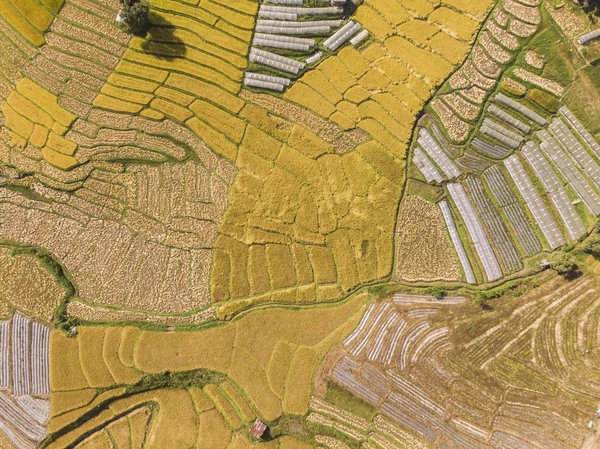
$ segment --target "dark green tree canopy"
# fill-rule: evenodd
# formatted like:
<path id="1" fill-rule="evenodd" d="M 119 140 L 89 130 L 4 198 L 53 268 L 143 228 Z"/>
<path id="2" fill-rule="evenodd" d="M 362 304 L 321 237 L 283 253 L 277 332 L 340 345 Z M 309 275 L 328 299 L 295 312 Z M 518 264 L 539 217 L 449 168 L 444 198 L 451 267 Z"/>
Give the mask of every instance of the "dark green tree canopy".
<path id="1" fill-rule="evenodd" d="M 145 35 L 148 30 L 150 24 L 149 21 L 149 4 L 147 0 L 121 0 L 122 10 L 121 8 L 120 15 L 121 21 L 119 21 L 120 27 L 127 33 L 139 36 Z"/>
<path id="2" fill-rule="evenodd" d="M 591 13 L 600 14 L 600 0 L 579 0 L 583 10 L 587 13 Z"/>
<path id="3" fill-rule="evenodd" d="M 600 256 L 600 234 L 593 234 L 585 240 L 582 245 L 582 249 L 586 252 L 595 256 Z"/>
<path id="4" fill-rule="evenodd" d="M 569 254 L 562 251 L 557 251 L 550 256 L 549 263 L 551 268 L 555 270 L 559 274 L 565 276 L 571 275 L 577 271 L 578 266 L 574 258 Z"/>

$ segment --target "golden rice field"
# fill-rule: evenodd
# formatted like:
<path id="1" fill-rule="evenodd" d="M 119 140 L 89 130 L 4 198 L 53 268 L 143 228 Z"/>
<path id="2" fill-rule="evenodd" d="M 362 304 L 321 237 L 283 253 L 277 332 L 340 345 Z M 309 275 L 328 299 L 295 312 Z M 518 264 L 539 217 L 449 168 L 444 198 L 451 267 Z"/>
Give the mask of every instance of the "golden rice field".
<path id="1" fill-rule="evenodd" d="M 35 46 L 39 46 L 45 44 L 44 33 L 49 27 L 63 4 L 64 0 L 48 0 L 44 1 L 30 0 L 13 1 L 7 0 L 2 3 L 0 10 L 0 14 L 5 22 L 11 26 L 28 41 Z"/>
<path id="2" fill-rule="evenodd" d="M 257 416 L 266 421 L 275 421 L 283 414 L 303 415 L 307 412 L 312 386 L 312 377 L 321 359 L 357 322 L 366 295 L 357 295 L 342 306 L 295 310 L 273 309 L 257 311 L 226 324 L 199 332 L 181 332 L 169 333 L 143 330 L 133 327 L 80 327 L 77 338 L 70 338 L 58 332 L 53 332 L 50 347 L 51 418 L 48 424 L 50 448 L 61 448 L 73 444 L 87 444 L 83 438 L 92 430 L 99 429 L 91 439 L 102 439 L 116 427 L 124 414 L 147 406 L 158 414 L 146 432 L 144 447 L 162 448 L 169 440 L 172 448 L 207 447 L 230 447 L 240 429 L 247 429 Z M 191 372 L 195 370 L 207 370 L 215 373 L 205 386 L 172 390 L 151 390 L 127 395 L 127 386 L 137 386 L 142 376 L 156 376 L 164 372 Z M 72 429 L 70 424 L 89 412 L 95 417 L 87 425 Z M 246 438 L 235 444 L 248 445 Z M 136 431 L 129 420 L 131 435 Z M 109 408 L 98 407 L 105 403 Z M 221 381 L 224 376 L 231 380 Z"/>
<path id="3" fill-rule="evenodd" d="M 74 155 L 77 148 L 77 144 L 63 136 L 77 117 L 59 105 L 56 97 L 28 78 L 22 78 L 15 90 L 7 98 L 2 110 L 5 120 L 4 124 L 9 131 L 11 139 L 9 145 L 23 149 L 30 144 L 41 152 L 42 158 L 57 168 L 66 170 L 76 165 L 77 161 Z"/>
<path id="4" fill-rule="evenodd" d="M 44 246 L 63 259 L 78 288 L 78 299 L 68 310 L 82 319 L 166 321 L 161 315 L 179 314 L 174 323 L 197 323 L 215 316 L 223 319 L 254 305 L 269 303 L 307 303 L 338 300 L 361 285 L 391 276 L 395 214 L 404 180 L 406 150 L 416 112 L 467 51 L 480 19 L 490 6 L 474 8 L 452 3 L 437 9 L 426 1 L 395 8 L 371 1 L 358 8 L 355 18 L 374 33 L 372 43 L 358 50 L 348 46 L 307 73 L 280 98 L 240 89 L 258 3 L 238 0 L 235 8 L 217 2 L 183 3 L 166 0 L 153 2 L 148 36 L 128 38 L 111 23 L 117 3 L 96 6 L 92 4 L 65 4 L 46 35 L 49 44 L 23 58 L 29 76 L 15 74 L 15 85 L 8 84 L 3 106 L 6 162 L 29 175 L 24 185 L 35 183 L 56 205 L 52 210 L 36 208 L 35 203 L 17 207 L 38 209 L 41 219 L 57 223 L 65 213 L 70 237 L 59 244 L 56 239 L 6 230 L 13 240 Z M 195 189 L 194 200 L 208 205 L 177 206 L 177 197 L 160 198 L 163 173 L 148 173 L 148 188 L 139 182 L 140 170 L 122 161 L 181 164 L 195 154 L 183 173 L 205 171 Z M 94 248 L 94 256 L 81 259 L 64 245 L 91 246 L 90 219 L 114 235 Z M 133 272 L 108 272 L 101 263 L 114 253 L 126 256 L 116 266 L 134 265 Z M 180 186 L 182 172 L 177 164 L 168 175 Z M 439 52 L 435 43 L 453 47 L 453 58 Z M 152 258 L 140 266 L 139 251 L 152 251 Z M 157 291 L 151 287 L 162 272 L 165 280 Z M 195 187 L 186 187 L 176 194 L 187 198 Z M 178 279 L 176 269 L 189 270 L 190 275 Z M 184 292 L 182 301 L 171 299 L 178 289 Z M 164 141 L 164 134 L 174 137 L 176 144 Z M 199 299 L 191 299 L 194 291 L 202 292 Z M 142 236 L 132 248 L 133 235 Z M 98 27 L 89 25 L 98 16 Z M 414 19 L 425 24 L 415 28 Z"/>
<path id="5" fill-rule="evenodd" d="M 147 33 L 129 36 L 115 21 L 124 6 L 117 0 L 0 0 L 0 448 L 99 449 L 334 449 L 593 448 L 597 443 L 598 258 L 580 244 L 594 229 L 600 210 L 599 84 L 594 74 L 599 44 L 579 45 L 579 35 L 598 26 L 574 4 L 556 5 L 536 0 L 368 0 L 309 20 L 350 19 L 369 32 L 365 40 L 330 50 L 323 34 L 308 35 L 322 55 L 293 75 L 251 59 L 257 27 L 270 17 L 267 8 L 282 5 L 261 0 L 150 0 Z M 575 258 L 580 271 L 567 280 L 539 267 L 554 249 Z M 245 85 L 247 73 L 257 71 L 292 81 L 280 93 Z M 260 440 L 249 434 L 257 418 L 268 426 L 268 436 Z M 276 52 L 301 65 L 309 55 L 280 49 Z M 526 113 L 494 100 L 499 93 L 527 108 Z M 550 181 L 537 172 L 544 162 L 551 168 L 562 163 Z M 525 147 L 539 146 L 538 167 L 525 154 Z M 552 159 L 552 142 L 571 155 Z M 303 6 L 330 6 L 309 0 Z"/>

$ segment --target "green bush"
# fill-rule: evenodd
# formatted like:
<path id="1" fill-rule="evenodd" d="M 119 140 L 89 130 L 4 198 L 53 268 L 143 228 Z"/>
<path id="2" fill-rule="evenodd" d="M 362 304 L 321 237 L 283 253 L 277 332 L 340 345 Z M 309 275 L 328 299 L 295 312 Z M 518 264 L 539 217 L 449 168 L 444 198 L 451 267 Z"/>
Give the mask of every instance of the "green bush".
<path id="1" fill-rule="evenodd" d="M 596 256 L 600 256 L 600 234 L 593 234 L 585 240 L 582 245 L 582 249 L 587 253 Z"/>
<path id="2" fill-rule="evenodd" d="M 495 288 L 488 290 L 478 292 L 472 300 L 473 303 L 479 305 L 484 308 L 487 306 L 487 301 L 491 299 L 501 298 L 507 291 L 511 290 L 515 290 L 519 287 L 519 283 L 514 281 L 510 281 L 505 284 Z"/>
<path id="3" fill-rule="evenodd" d="M 560 106 L 560 101 L 553 96 L 546 93 L 538 89 L 532 89 L 529 93 L 528 97 L 531 101 L 547 111 L 551 113 L 556 113 Z"/>
<path id="4" fill-rule="evenodd" d="M 432 296 L 437 299 L 441 299 L 447 295 L 446 291 L 443 287 L 439 286 L 432 286 L 428 288 L 427 287 L 426 293 L 431 296 Z"/>
<path id="5" fill-rule="evenodd" d="M 478 292 L 476 296 L 472 300 L 474 304 L 478 305 L 483 308 L 486 308 L 488 299 L 488 295 L 485 294 L 485 292 Z"/>

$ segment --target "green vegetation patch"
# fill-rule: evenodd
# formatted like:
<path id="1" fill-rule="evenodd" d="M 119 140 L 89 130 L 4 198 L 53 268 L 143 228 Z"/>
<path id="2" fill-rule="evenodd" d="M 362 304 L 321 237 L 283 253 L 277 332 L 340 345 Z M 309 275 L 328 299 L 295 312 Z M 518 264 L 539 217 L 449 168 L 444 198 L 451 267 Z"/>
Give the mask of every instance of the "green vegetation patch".
<path id="1" fill-rule="evenodd" d="M 556 113 L 560 106 L 560 102 L 557 98 L 542 91 L 538 89 L 532 89 L 528 95 L 528 99 L 540 107 L 547 111 L 551 113 Z"/>
<path id="2" fill-rule="evenodd" d="M 329 381 L 325 398 L 329 402 L 343 409 L 351 412 L 368 420 L 372 420 L 378 413 L 377 409 L 359 398 L 337 384 Z"/>
<path id="3" fill-rule="evenodd" d="M 420 196 L 426 200 L 434 203 L 438 202 L 444 193 L 443 189 L 417 180 L 409 179 L 406 186 L 405 192 L 405 196 L 411 195 Z"/>

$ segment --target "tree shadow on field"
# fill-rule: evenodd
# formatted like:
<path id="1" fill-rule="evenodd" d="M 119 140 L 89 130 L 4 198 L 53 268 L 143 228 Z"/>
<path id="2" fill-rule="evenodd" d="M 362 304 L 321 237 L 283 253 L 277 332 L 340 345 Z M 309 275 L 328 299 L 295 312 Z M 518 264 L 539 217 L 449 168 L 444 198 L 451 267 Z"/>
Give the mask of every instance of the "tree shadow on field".
<path id="1" fill-rule="evenodd" d="M 175 35 L 176 27 L 163 16 L 161 16 L 150 10 L 149 15 L 149 24 L 148 28 L 142 37 L 144 39 L 141 44 L 141 48 L 144 52 L 149 53 L 158 59 L 171 60 L 184 57 L 187 51 L 185 43 L 182 39 Z"/>
<path id="2" fill-rule="evenodd" d="M 584 274 L 582 270 L 578 267 L 571 272 L 563 274 L 563 278 L 568 281 L 573 281 L 579 278 Z"/>

